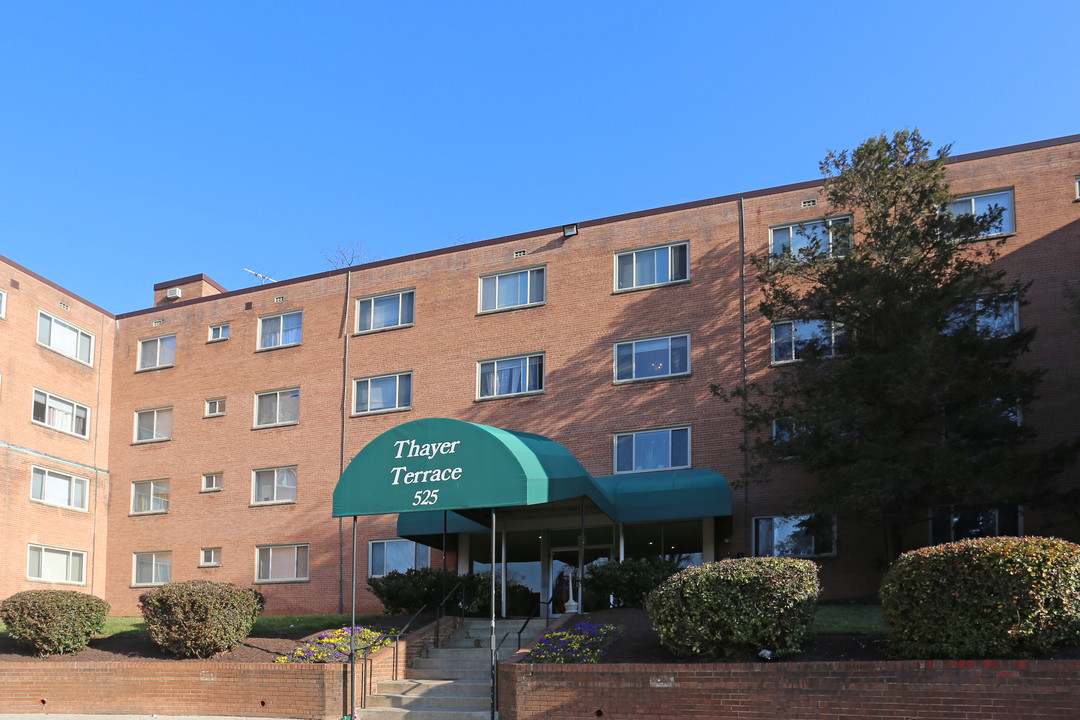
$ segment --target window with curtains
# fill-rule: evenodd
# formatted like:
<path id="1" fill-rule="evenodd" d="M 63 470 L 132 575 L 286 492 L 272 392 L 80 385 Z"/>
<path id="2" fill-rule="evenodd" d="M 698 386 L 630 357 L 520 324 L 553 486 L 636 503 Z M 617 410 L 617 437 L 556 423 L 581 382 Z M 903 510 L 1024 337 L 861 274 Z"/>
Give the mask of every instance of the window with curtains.
<path id="1" fill-rule="evenodd" d="M 139 341 L 139 370 L 144 370 L 171 367 L 175 365 L 176 355 L 176 335 L 167 336 Z"/>
<path id="2" fill-rule="evenodd" d="M 483 361 L 478 364 L 479 377 L 478 386 L 478 397 L 482 399 L 543 392 L 544 388 L 544 354 L 531 355 Z"/>
<path id="3" fill-rule="evenodd" d="M 256 415 L 255 428 L 281 425 L 294 424 L 298 422 L 299 405 L 299 388 L 291 388 L 282 390 L 259 393 L 256 396 Z"/>
<path id="4" fill-rule="evenodd" d="M 690 468 L 690 429 L 686 427 L 619 433 L 615 434 L 615 474 L 621 473 L 654 470 Z"/>
<path id="5" fill-rule="evenodd" d="M 87 438 L 90 413 L 90 409 L 85 406 L 65 399 L 42 390 L 34 389 L 33 398 L 32 421 L 63 432 Z"/>
<path id="6" fill-rule="evenodd" d="M 375 377 L 355 379 L 354 384 L 354 414 L 359 414 L 398 410 L 406 410 L 411 408 L 412 390 L 412 373 L 400 373 Z"/>
<path id="7" fill-rule="evenodd" d="M 135 433 L 135 442 L 148 442 L 168 440 L 172 438 L 173 424 L 173 409 L 169 407 L 140 411 L 136 412 Z"/>
<path id="8" fill-rule="evenodd" d="M 414 323 L 414 290 L 406 291 L 365 298 L 357 300 L 357 333 L 401 327 L 410 326 Z"/>
<path id="9" fill-rule="evenodd" d="M 624 342 L 615 344 L 615 381 L 620 382 L 690 374 L 689 349 L 690 335 L 673 336 Z"/>
<path id="10" fill-rule="evenodd" d="M 253 504 L 264 504 L 295 503 L 297 499 L 297 466 L 261 469 L 253 471 Z"/>
<path id="11" fill-rule="evenodd" d="M 257 547 L 257 565 L 256 578 L 257 582 L 292 582 L 308 580 L 309 572 L 309 546 L 305 544 L 263 546 Z"/>
<path id="12" fill-rule="evenodd" d="M 134 553 L 134 585 L 158 585 L 171 582 L 171 551 Z"/>
<path id="13" fill-rule="evenodd" d="M 132 514 L 168 513 L 169 509 L 169 492 L 170 484 L 168 478 L 148 481 L 132 482 L 132 499 L 131 510 Z"/>
<path id="14" fill-rule="evenodd" d="M 299 345 L 302 340 L 302 311 L 297 311 L 279 314 L 262 317 L 259 322 L 259 349 L 270 349 L 295 345 Z"/>

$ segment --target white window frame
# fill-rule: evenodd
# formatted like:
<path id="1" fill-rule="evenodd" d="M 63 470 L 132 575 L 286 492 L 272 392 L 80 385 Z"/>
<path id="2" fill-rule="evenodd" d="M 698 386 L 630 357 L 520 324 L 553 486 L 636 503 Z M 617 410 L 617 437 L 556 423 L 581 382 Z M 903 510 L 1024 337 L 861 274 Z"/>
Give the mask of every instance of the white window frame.
<path id="1" fill-rule="evenodd" d="M 214 472 L 212 473 L 204 473 L 202 476 L 202 483 L 200 492 L 219 492 L 223 490 L 223 472 Z"/>
<path id="2" fill-rule="evenodd" d="M 162 369 L 174 367 L 176 363 L 177 335 L 174 333 L 140 340 L 138 346 L 138 372 Z M 148 348 L 156 344 L 152 360 L 148 361 L 144 355 L 144 348 Z M 171 362 L 166 353 L 164 361 L 162 349 L 163 343 L 167 346 L 171 345 Z M 167 344 L 169 340 L 173 341 Z"/>
<path id="3" fill-rule="evenodd" d="M 387 568 L 386 553 L 387 545 L 403 543 L 408 543 L 412 545 L 412 552 L 413 558 L 411 564 L 407 569 L 419 569 L 425 567 L 430 567 L 430 548 L 410 540 L 398 538 L 369 539 L 368 546 L 368 577 L 383 577 L 387 574 L 400 568 Z M 377 554 L 381 552 L 381 562 L 382 573 L 375 572 Z M 426 553 L 426 561 L 420 557 Z M 375 550 L 378 545 L 380 550 Z"/>
<path id="4" fill-rule="evenodd" d="M 780 514 L 776 515 L 762 515 L 753 517 L 752 521 L 753 535 L 753 543 L 752 547 L 754 556 L 773 557 L 828 557 L 837 555 L 836 522 L 835 517 L 831 518 L 830 538 L 832 547 L 826 551 L 818 551 L 816 538 L 804 530 L 797 530 L 798 523 L 810 518 L 811 514 L 803 514 L 785 515 Z M 777 520 L 785 524 L 779 528 L 792 527 L 792 532 L 787 537 L 793 536 L 796 532 L 800 532 L 811 544 L 811 552 L 791 554 L 776 552 L 776 542 Z M 759 521 L 770 520 L 773 534 L 773 553 L 769 555 L 758 555 L 759 543 Z"/>
<path id="5" fill-rule="evenodd" d="M 91 411 L 89 407 L 50 392 L 34 387 L 33 394 L 32 422 L 73 436 L 88 439 L 91 419 Z M 49 409 L 63 410 L 66 415 L 71 418 L 70 428 L 63 427 L 61 423 L 53 424 L 48 423 Z M 45 419 L 40 420 L 35 417 L 39 393 L 43 398 L 41 404 L 44 410 L 43 415 Z M 85 433 L 78 433 L 75 429 L 80 410 L 82 411 L 85 429 Z M 61 403 L 72 406 L 70 412 L 56 406 Z"/>
<path id="6" fill-rule="evenodd" d="M 615 474 L 622 474 L 690 468 L 692 464 L 692 450 L 691 429 L 688 425 L 665 428 L 653 428 L 615 433 L 613 440 L 613 466 Z M 666 464 L 649 467 L 637 468 L 638 439 L 644 440 L 648 436 L 662 436 L 667 435 L 667 452 L 668 456 Z M 676 464 L 673 437 L 675 433 L 685 435 L 686 449 L 685 463 Z M 629 467 L 620 469 L 620 447 L 630 450 Z"/>
<path id="7" fill-rule="evenodd" d="M 161 585 L 171 582 L 172 551 L 154 551 L 150 552 L 139 552 L 133 553 L 133 564 L 132 587 L 143 587 Z M 150 558 L 151 567 L 151 577 L 149 581 L 144 580 L 140 582 L 138 576 L 139 562 L 140 558 Z M 159 570 L 165 571 L 159 575 Z"/>
<path id="8" fill-rule="evenodd" d="M 138 410 L 135 413 L 134 443 L 137 444 L 170 441 L 173 436 L 173 406 Z M 153 421 L 147 426 L 140 424 L 143 416 L 148 416 Z M 150 437 L 140 437 L 140 431 L 144 426 L 150 433 Z M 169 418 L 167 424 L 163 422 L 165 417 Z"/>
<path id="9" fill-rule="evenodd" d="M 230 327 L 230 323 L 219 323 L 208 326 L 208 343 L 223 342 L 229 339 Z"/>
<path id="10" fill-rule="evenodd" d="M 540 306 L 546 303 L 546 266 L 534 267 L 484 275 L 479 278 L 479 314 L 500 312 L 513 309 Z M 526 298 L 525 302 L 516 301 L 499 304 L 499 286 L 504 280 L 524 275 Z M 539 275 L 541 279 L 542 288 L 539 293 L 534 292 L 534 274 Z M 485 307 L 490 303 L 485 303 L 486 291 L 492 292 L 490 307 Z"/>
<path id="11" fill-rule="evenodd" d="M 277 390 L 258 392 L 255 396 L 255 403 L 254 428 L 264 428 L 294 425 L 299 424 L 300 387 L 293 387 Z M 265 398 L 273 400 L 272 407 L 275 420 L 271 422 L 260 423 L 260 401 Z M 291 419 L 287 416 L 283 419 L 283 407 L 282 398 L 295 394 L 296 402 L 296 417 Z"/>
<path id="12" fill-rule="evenodd" d="M 36 336 L 39 345 L 87 366 L 93 366 L 94 350 L 96 338 L 93 334 L 76 325 L 43 310 L 39 309 Z M 76 346 L 74 354 L 67 352 L 53 343 L 54 325 L 59 325 L 69 332 L 74 333 Z M 47 321 L 49 327 L 47 340 L 42 339 L 42 320 Z M 86 350 L 87 360 L 80 357 L 84 340 Z"/>
<path id="13" fill-rule="evenodd" d="M 1007 197 L 1008 205 L 992 200 L 990 204 L 1001 205 L 1004 209 L 1000 230 L 980 235 L 979 238 L 986 238 L 1015 234 L 1015 196 L 1012 188 L 963 194 L 956 197 L 946 206 L 947 210 L 958 217 L 965 214 L 982 214 L 986 209 L 980 210 L 980 201 L 985 203 L 985 199 L 1000 196 Z M 960 204 L 967 204 L 967 208 L 961 208 Z"/>
<path id="14" fill-rule="evenodd" d="M 306 582 L 310 580 L 310 543 L 291 543 L 283 544 L 260 545 L 256 547 L 255 578 L 255 583 L 260 584 L 299 582 Z M 292 568 L 292 575 L 274 577 L 276 567 L 281 571 L 274 558 L 278 551 L 286 551 L 291 549 L 293 553 L 291 562 Z M 287 555 L 278 560 L 288 566 L 290 562 Z M 303 562 L 299 562 L 302 548 Z M 263 560 L 265 550 L 265 562 Z"/>
<path id="15" fill-rule="evenodd" d="M 199 567 L 220 567 L 222 563 L 222 547 L 206 547 L 201 549 Z"/>
<path id="16" fill-rule="evenodd" d="M 298 465 L 261 468 L 252 470 L 252 505 L 269 505 L 296 504 L 298 496 Z M 273 490 L 271 499 L 259 499 L 259 473 L 273 473 L 273 481 L 270 486 Z M 287 474 L 290 470 L 292 475 L 292 497 L 288 497 L 288 492 L 283 498 L 278 488 L 282 488 L 287 491 L 289 487 L 288 483 L 282 483 L 282 478 L 288 479 Z"/>
<path id="17" fill-rule="evenodd" d="M 170 499 L 169 501 L 170 482 L 168 478 L 162 478 L 153 480 L 137 481 L 131 482 L 131 515 L 142 515 L 165 514 L 169 513 Z M 143 494 L 148 504 L 147 509 L 136 509 L 136 499 L 139 494 L 138 490 L 148 489 L 148 494 Z"/>
<path id="18" fill-rule="evenodd" d="M 823 353 L 823 357 L 832 357 L 836 355 L 838 341 L 842 341 L 846 336 L 846 329 L 838 323 L 818 320 L 796 321 L 789 320 L 773 322 L 770 328 L 770 359 L 772 365 L 779 365 L 794 362 L 798 362 L 804 359 L 797 341 L 799 327 L 806 327 L 812 324 L 820 325 L 827 324 L 829 333 L 827 342 L 821 343 L 827 351 Z M 777 329 L 781 326 L 790 326 L 792 331 L 791 350 L 788 357 L 777 359 Z M 815 333 L 811 337 L 824 337 L 820 334 Z"/>
<path id="19" fill-rule="evenodd" d="M 226 407 L 227 405 L 225 397 L 220 397 L 205 400 L 205 412 L 204 417 L 218 417 L 226 415 Z"/>
<path id="20" fill-rule="evenodd" d="M 400 291 L 358 298 L 356 302 L 356 333 L 360 334 L 377 332 L 399 328 L 413 327 L 415 319 L 415 289 L 409 289 Z M 385 301 L 396 297 L 397 313 L 396 321 L 383 324 L 375 325 L 375 305 L 381 301 Z"/>
<path id="21" fill-rule="evenodd" d="M 353 415 L 363 415 L 412 410 L 412 371 L 399 373 L 359 378 L 353 380 Z M 390 406 L 371 409 L 371 383 L 378 381 L 390 381 L 394 382 L 394 405 Z M 366 384 L 366 408 L 359 408 L 361 386 Z"/>
<path id="22" fill-rule="evenodd" d="M 777 257 L 785 255 L 798 259 L 806 246 L 814 239 L 821 240 L 822 250 L 830 257 L 837 258 L 846 256 L 851 248 L 837 242 L 833 228 L 850 223 L 852 218 L 846 215 L 841 216 L 822 218 L 796 223 L 791 223 L 770 227 L 769 251 L 772 256 Z M 781 232 L 788 236 L 786 243 L 779 239 Z M 777 242 L 781 242 L 780 252 L 777 252 Z M 795 251 L 791 251 L 794 245 L 800 246 Z M 822 237 L 818 232 L 824 232 L 828 236 Z"/>
<path id="23" fill-rule="evenodd" d="M 88 511 L 89 478 L 69 474 L 36 465 L 31 465 L 31 500 L 43 504 L 84 512 Z M 68 482 L 68 501 L 63 503 L 52 502 L 48 498 L 50 494 L 49 489 L 50 479 L 60 482 Z M 77 484 L 82 486 L 82 505 L 73 504 L 71 500 Z M 35 495 L 36 490 L 35 475 L 40 475 L 40 496 Z"/>
<path id="24" fill-rule="evenodd" d="M 285 312 L 281 312 L 259 317 L 258 330 L 257 351 L 273 350 L 278 348 L 298 346 L 302 344 L 303 310 L 293 310 Z M 299 327 L 289 329 L 297 330 L 298 337 L 295 341 L 285 342 L 285 319 L 298 315 L 300 319 Z M 279 321 L 279 327 L 276 333 L 266 333 L 266 322 L 276 319 Z"/>
<path id="25" fill-rule="evenodd" d="M 79 550 L 50 546 L 37 543 L 29 543 L 27 553 L 26 576 L 27 580 L 33 582 L 82 586 L 86 585 L 86 564 L 87 552 Z M 66 556 L 64 579 L 54 579 L 45 577 L 44 572 L 46 553 Z M 31 574 L 32 563 L 31 558 L 35 548 L 40 554 L 38 565 L 41 575 L 35 576 Z M 71 579 L 73 566 L 72 559 L 75 555 L 81 558 L 79 567 L 80 575 L 79 579 Z"/>
<path id="26" fill-rule="evenodd" d="M 1019 314 L 1019 304 L 1015 298 L 1010 296 L 993 296 L 989 297 L 980 297 L 968 303 L 964 303 L 948 321 L 946 329 L 946 334 L 966 325 L 974 324 L 975 329 L 980 333 L 987 333 L 989 337 L 998 338 L 1007 337 L 1019 331 L 1020 327 Z M 1001 332 L 999 327 L 1000 323 L 992 322 L 992 318 L 1011 316 L 1012 326 L 1007 332 Z"/>
<path id="27" fill-rule="evenodd" d="M 544 353 L 535 353 L 531 354 L 483 360 L 477 363 L 477 400 L 484 400 L 540 394 L 545 392 L 545 373 L 546 358 Z M 498 380 L 500 370 L 512 371 L 511 363 L 521 363 L 523 368 L 522 375 L 522 385 L 524 389 L 520 391 L 498 393 Z M 484 385 L 484 378 L 490 365 L 491 379 L 491 392 L 483 395 Z M 538 367 L 538 378 L 534 378 L 533 367 Z M 500 369 L 500 364 L 505 366 Z"/>
<path id="28" fill-rule="evenodd" d="M 689 240 L 675 242 L 618 252 L 614 256 L 614 284 L 615 292 L 624 292 L 667 285 L 685 283 L 690 281 Z M 639 256 L 643 257 L 647 254 L 658 256 L 665 250 L 668 258 L 662 263 L 653 263 L 654 277 L 653 282 L 639 282 L 638 272 Z M 628 257 L 631 280 L 629 284 L 622 284 L 620 268 Z M 677 271 L 674 267 L 678 262 L 679 249 L 682 249 L 681 257 L 683 264 L 682 277 L 675 277 Z M 667 279 L 656 279 L 662 264 Z"/>
<path id="29" fill-rule="evenodd" d="M 644 338 L 614 343 L 614 361 L 613 366 L 614 382 L 618 384 L 686 376 L 691 374 L 691 345 L 689 332 L 674 335 Z M 666 341 L 667 346 L 667 357 L 665 365 L 669 371 L 649 375 L 639 373 L 638 360 L 639 350 L 638 345 L 657 344 Z M 674 366 L 673 355 L 673 341 L 685 339 L 685 369 L 676 372 L 671 370 Z M 620 377 L 620 366 L 619 361 L 620 349 L 629 348 L 631 364 L 629 376 Z"/>
<path id="30" fill-rule="evenodd" d="M 0 290 L 0 319 L 6 319 L 7 296 L 7 292 L 1 289 Z"/>

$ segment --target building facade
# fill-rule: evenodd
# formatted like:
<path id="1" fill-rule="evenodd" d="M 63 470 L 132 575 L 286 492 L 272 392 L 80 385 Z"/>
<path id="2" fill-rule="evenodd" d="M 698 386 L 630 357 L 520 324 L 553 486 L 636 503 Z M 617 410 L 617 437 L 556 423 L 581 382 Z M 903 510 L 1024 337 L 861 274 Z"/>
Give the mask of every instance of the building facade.
<path id="1" fill-rule="evenodd" d="M 841 519 L 833 533 L 810 538 L 798 528 L 798 489 L 812 480 L 794 472 L 762 485 L 739 483 L 747 466 L 742 421 L 708 389 L 763 379 L 788 351 L 756 309 L 760 294 L 749 259 L 784 243 L 790 226 L 822 219 L 821 182 L 810 182 L 605 218 L 428 252 L 230 292 L 201 275 L 155 284 L 153 307 L 115 316 L 0 257 L 0 523 L 7 562 L 0 571 L 0 598 L 30 587 L 74 587 L 106 597 L 116 614 L 136 614 L 139 593 L 166 580 L 209 579 L 256 587 L 266 595 L 268 613 L 333 612 L 349 605 L 352 523 L 331 517 L 334 486 L 352 458 L 383 432 L 418 418 L 448 418 L 546 436 L 563 445 L 589 473 L 613 484 L 648 482 L 648 471 L 709 468 L 730 482 L 731 514 L 699 517 L 691 508 L 677 517 L 626 523 L 588 518 L 586 560 L 653 554 L 659 549 L 700 561 L 730 556 L 792 552 L 817 559 L 827 598 L 875 595 L 885 560 L 881 528 Z M 1048 370 L 1030 418 L 1045 444 L 1080 435 L 1080 332 L 1070 324 L 1062 289 L 1080 276 L 1080 135 L 952 158 L 947 172 L 953 193 L 976 206 L 992 201 L 1008 208 L 1001 267 L 1034 283 L 1018 322 L 1040 328 L 1031 354 L 1022 361 Z M 534 513 L 516 518 L 504 540 L 510 572 L 544 599 L 579 539 L 574 519 Z M 396 516 L 360 517 L 359 609 L 379 610 L 363 579 L 396 568 L 441 562 L 439 552 L 400 535 Z M 1078 536 L 1046 516 L 1022 511 L 981 530 Z M 464 530 L 446 550 L 458 570 L 491 568 L 490 550 Z M 911 545 L 971 531 L 960 514 L 934 526 L 911 530 Z"/>

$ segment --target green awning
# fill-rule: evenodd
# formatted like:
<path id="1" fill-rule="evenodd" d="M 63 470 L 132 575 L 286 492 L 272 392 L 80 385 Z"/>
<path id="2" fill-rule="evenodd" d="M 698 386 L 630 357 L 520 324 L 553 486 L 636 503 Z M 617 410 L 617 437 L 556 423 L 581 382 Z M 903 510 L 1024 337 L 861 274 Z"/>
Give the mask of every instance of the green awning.
<path id="1" fill-rule="evenodd" d="M 645 522 L 709 517 L 730 516 L 732 511 L 730 489 L 726 480 L 719 472 L 706 469 L 684 469 L 678 470 L 638 472 L 596 477 L 592 480 L 615 502 L 614 521 L 621 523 Z"/>
<path id="2" fill-rule="evenodd" d="M 584 496 L 590 498 L 608 517 L 614 517 L 614 506 L 572 454 L 550 438 L 446 418 L 428 418 L 405 423 L 376 437 L 356 455 L 337 482 L 333 497 L 333 517 L 535 505 Z"/>

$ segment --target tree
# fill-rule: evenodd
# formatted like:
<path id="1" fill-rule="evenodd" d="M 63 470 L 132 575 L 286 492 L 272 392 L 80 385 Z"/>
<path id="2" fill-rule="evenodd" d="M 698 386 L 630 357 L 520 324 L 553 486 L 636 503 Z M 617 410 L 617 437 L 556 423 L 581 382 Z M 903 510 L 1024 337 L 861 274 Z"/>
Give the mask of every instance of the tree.
<path id="1" fill-rule="evenodd" d="M 880 522 L 885 528 L 889 559 L 899 555 L 904 528 L 926 519 L 934 507 L 1032 504 L 1053 497 L 1056 476 L 1077 456 L 1076 442 L 1042 450 L 1032 449 L 1033 427 L 1018 421 L 1033 399 L 1042 371 L 1018 367 L 1017 360 L 1029 350 L 1036 328 L 1015 328 L 1015 308 L 1024 305 L 1029 284 L 1010 278 L 993 263 L 1006 239 L 1000 232 L 1005 209 L 995 205 L 979 215 L 961 211 L 944 181 L 947 146 L 935 152 L 916 130 L 871 138 L 852 151 L 830 152 L 822 163 L 827 222 L 801 226 L 779 254 L 752 258 L 762 285 L 761 313 L 773 323 L 774 360 L 793 360 L 777 366 L 766 381 L 727 393 L 742 401 L 739 410 L 753 435 L 751 479 L 768 479 L 781 463 L 811 471 L 817 479 L 803 500 L 818 517 L 840 516 Z"/>

